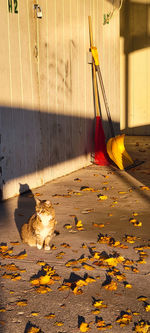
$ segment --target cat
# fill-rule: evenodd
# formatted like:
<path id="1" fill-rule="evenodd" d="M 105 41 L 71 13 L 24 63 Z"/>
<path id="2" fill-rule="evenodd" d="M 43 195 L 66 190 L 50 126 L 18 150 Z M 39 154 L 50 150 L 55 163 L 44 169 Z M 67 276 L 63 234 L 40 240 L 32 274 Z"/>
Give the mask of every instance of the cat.
<path id="1" fill-rule="evenodd" d="M 35 213 L 29 218 L 28 222 L 23 225 L 21 229 L 21 238 L 24 244 L 25 243 L 26 243 L 31 246 L 35 246 L 39 249 L 41 249 L 44 247 L 45 250 L 50 250 L 50 242 L 54 234 L 54 229 L 57 222 L 55 218 L 55 211 L 50 201 L 36 199 Z"/>

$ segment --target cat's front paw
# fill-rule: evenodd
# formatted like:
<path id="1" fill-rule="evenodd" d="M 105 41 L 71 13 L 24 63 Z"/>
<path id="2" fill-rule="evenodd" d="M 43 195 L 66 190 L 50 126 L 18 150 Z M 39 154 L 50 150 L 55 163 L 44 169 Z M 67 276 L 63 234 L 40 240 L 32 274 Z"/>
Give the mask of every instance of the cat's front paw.
<path id="1" fill-rule="evenodd" d="M 37 248 L 40 249 L 42 249 L 42 245 L 41 244 L 37 244 Z"/>
<path id="2" fill-rule="evenodd" d="M 50 246 L 49 245 L 45 245 L 44 248 L 47 252 L 48 251 L 50 250 Z"/>

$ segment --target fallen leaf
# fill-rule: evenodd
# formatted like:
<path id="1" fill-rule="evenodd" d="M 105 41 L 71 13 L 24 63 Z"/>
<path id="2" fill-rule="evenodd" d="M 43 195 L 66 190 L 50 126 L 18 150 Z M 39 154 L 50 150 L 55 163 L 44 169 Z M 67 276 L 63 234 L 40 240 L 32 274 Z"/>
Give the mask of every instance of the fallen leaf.
<path id="1" fill-rule="evenodd" d="M 11 245 L 14 246 L 20 245 L 21 244 L 17 241 L 15 242 L 10 242 Z"/>
<path id="2" fill-rule="evenodd" d="M 88 331 L 89 329 L 89 324 L 85 322 L 82 322 L 80 326 L 80 332 L 84 332 L 83 333 Z"/>
<path id="3" fill-rule="evenodd" d="M 45 319 L 51 319 L 55 317 L 55 314 L 54 313 L 50 313 L 50 314 L 44 316 Z"/>
<path id="4" fill-rule="evenodd" d="M 146 304 L 145 307 L 146 312 L 150 312 L 150 304 Z"/>
<path id="5" fill-rule="evenodd" d="M 107 200 L 108 197 L 107 196 L 102 194 L 99 194 L 97 195 L 99 200 Z"/>
<path id="6" fill-rule="evenodd" d="M 70 224 L 66 224 L 65 223 L 64 228 L 69 229 L 73 228 L 72 227 Z"/>
<path id="7" fill-rule="evenodd" d="M 94 270 L 94 267 L 88 264 L 82 264 L 83 267 L 87 270 Z"/>
<path id="8" fill-rule="evenodd" d="M 138 299 L 138 301 L 146 301 L 147 299 L 147 297 L 145 296 L 140 296 L 136 299 Z"/>
<path id="9" fill-rule="evenodd" d="M 0 312 L 6 312 L 6 310 L 3 306 L 1 309 L 0 307 Z"/>
<path id="10" fill-rule="evenodd" d="M 117 289 L 117 282 L 112 280 L 113 281 L 111 281 L 108 283 L 102 286 L 107 290 L 108 290 L 112 291 Z"/>
<path id="11" fill-rule="evenodd" d="M 45 286 L 40 286 L 38 287 L 34 290 L 37 290 L 35 291 L 41 294 L 44 294 L 53 290 L 49 287 Z"/>
<path id="12" fill-rule="evenodd" d="M 27 306 L 27 300 L 21 300 L 17 301 L 16 305 L 21 306 Z"/>
<path id="13" fill-rule="evenodd" d="M 40 329 L 39 328 L 34 326 L 30 326 L 26 331 L 28 333 L 39 333 L 40 331 Z"/>
<path id="14" fill-rule="evenodd" d="M 55 324 L 56 326 L 60 326 L 64 325 L 64 323 L 60 321 L 56 321 Z"/>
<path id="15" fill-rule="evenodd" d="M 31 314 L 33 316 L 38 316 L 39 314 L 39 312 L 36 312 L 32 311 Z"/>
<path id="16" fill-rule="evenodd" d="M 144 321 L 145 320 L 143 320 L 139 321 L 139 322 L 135 324 L 135 329 L 134 330 L 138 333 L 148 333 L 150 329 L 150 324 L 149 323 Z"/>
<path id="17" fill-rule="evenodd" d="M 99 299 L 100 300 L 95 300 L 93 304 L 93 306 L 100 309 L 101 308 L 105 308 L 108 306 L 104 304 L 104 301 Z"/>
<path id="18" fill-rule="evenodd" d="M 104 224 L 100 224 L 96 223 L 93 222 L 92 224 L 94 227 L 103 228 L 104 226 Z"/>

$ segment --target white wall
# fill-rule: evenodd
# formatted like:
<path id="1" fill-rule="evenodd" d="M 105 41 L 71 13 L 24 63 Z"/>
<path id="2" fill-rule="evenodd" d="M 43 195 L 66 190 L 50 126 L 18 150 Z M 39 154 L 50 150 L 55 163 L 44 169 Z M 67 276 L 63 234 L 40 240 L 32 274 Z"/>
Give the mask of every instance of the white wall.
<path id="1" fill-rule="evenodd" d="M 18 13 L 14 13 L 14 0 L 12 0 L 12 13 L 8 9 L 8 1 L 1 0 L 0 9 L 0 19 L 1 23 L 0 36 L 1 43 L 0 62 L 0 71 L 1 75 L 0 86 L 0 133 L 1 137 L 0 148 L 0 156 L 5 157 L 0 163 L 2 170 L 0 180 L 3 199 L 19 194 L 21 184 L 27 184 L 31 188 L 37 187 L 51 180 L 89 164 L 91 160 L 91 154 L 93 147 L 94 112 L 91 67 L 87 62 L 87 53 L 89 49 L 89 38 L 88 15 L 92 16 L 93 34 L 94 40 L 100 54 L 100 61 L 107 94 L 114 121 L 118 127 L 120 117 L 119 104 L 119 18 L 117 13 L 112 19 L 109 25 L 103 25 L 103 15 L 111 10 L 112 4 L 105 0 L 39 0 L 39 4 L 42 10 L 42 19 L 37 18 L 33 8 L 33 0 L 18 0 Z M 103 118 L 107 136 L 106 116 L 104 109 Z"/>

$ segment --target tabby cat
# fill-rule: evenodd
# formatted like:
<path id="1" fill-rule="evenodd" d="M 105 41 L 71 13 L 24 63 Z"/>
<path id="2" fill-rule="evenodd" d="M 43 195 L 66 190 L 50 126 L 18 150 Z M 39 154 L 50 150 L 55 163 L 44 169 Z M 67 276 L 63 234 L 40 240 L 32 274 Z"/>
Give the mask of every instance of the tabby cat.
<path id="1" fill-rule="evenodd" d="M 50 250 L 50 242 L 52 238 L 54 233 L 54 229 L 57 222 L 55 218 L 55 211 L 50 201 L 36 199 L 35 213 L 30 217 L 27 223 L 22 226 L 21 231 L 21 237 L 23 242 L 26 243 L 31 246 L 36 246 L 40 250 L 43 246 L 45 250 Z"/>

